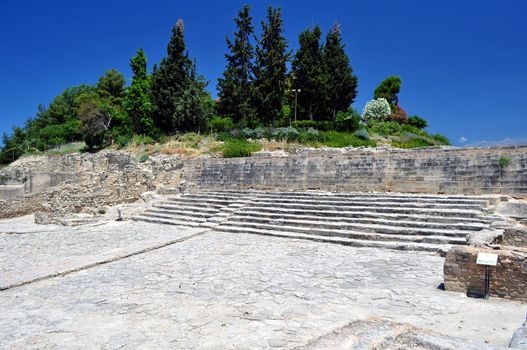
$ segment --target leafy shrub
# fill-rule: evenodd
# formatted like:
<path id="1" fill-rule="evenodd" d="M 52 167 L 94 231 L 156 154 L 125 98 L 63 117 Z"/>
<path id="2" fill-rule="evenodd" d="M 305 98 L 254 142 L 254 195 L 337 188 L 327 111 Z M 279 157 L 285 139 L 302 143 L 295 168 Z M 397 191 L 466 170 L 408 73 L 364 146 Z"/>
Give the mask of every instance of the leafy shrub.
<path id="1" fill-rule="evenodd" d="M 132 143 L 137 146 L 139 146 L 149 144 L 155 144 L 156 141 L 149 136 L 139 135 L 134 135 L 132 138 Z"/>
<path id="2" fill-rule="evenodd" d="M 300 120 L 292 122 L 292 126 L 297 129 L 302 129 L 306 130 L 310 128 L 316 129 L 320 131 L 351 131 L 355 130 L 359 127 L 360 121 L 360 117 L 355 116 L 351 116 L 347 119 L 337 119 L 337 121 L 327 121 L 305 120 Z M 342 114 L 340 118 L 344 118 Z"/>
<path id="3" fill-rule="evenodd" d="M 370 130 L 374 133 L 382 135 L 394 135 L 399 133 L 402 131 L 402 127 L 399 123 L 391 121 L 380 121 L 374 120 L 376 121 L 373 121 L 369 124 L 370 128 Z"/>
<path id="4" fill-rule="evenodd" d="M 303 129 L 307 130 L 307 129 L 311 128 L 323 131 L 327 131 L 332 129 L 333 128 L 330 121 L 326 121 L 304 120 L 298 120 L 292 122 L 292 126 L 295 128 L 299 129 Z"/>
<path id="5" fill-rule="evenodd" d="M 444 145 L 451 145 L 451 144 L 449 140 L 446 136 L 439 134 L 433 134 L 429 136 L 431 137 L 431 138 L 439 143 L 439 144 Z"/>
<path id="6" fill-rule="evenodd" d="M 401 130 L 402 132 L 411 133 L 415 135 L 424 136 L 428 136 L 428 134 L 424 131 L 414 126 L 407 124 L 403 124 L 405 125 L 401 125 Z"/>
<path id="7" fill-rule="evenodd" d="M 423 129 L 427 127 L 428 125 L 426 120 L 415 115 L 414 116 L 410 116 L 407 121 L 408 124 L 415 127 L 419 129 Z"/>
<path id="8" fill-rule="evenodd" d="M 360 125 L 361 117 L 359 113 L 350 106 L 346 111 L 339 111 L 336 116 L 335 131 L 346 131 L 350 132 L 359 129 Z"/>
<path id="9" fill-rule="evenodd" d="M 124 147 L 131 141 L 131 137 L 128 135 L 120 135 L 116 138 L 116 142 L 120 149 Z"/>
<path id="10" fill-rule="evenodd" d="M 267 129 L 262 127 L 258 127 L 253 130 L 254 137 L 257 139 L 268 138 L 270 138 L 267 136 L 270 136 L 270 132 L 268 128 Z"/>
<path id="11" fill-rule="evenodd" d="M 499 158 L 499 164 L 501 168 L 503 168 L 507 167 L 510 163 L 510 159 L 506 157 L 503 156 Z"/>
<path id="12" fill-rule="evenodd" d="M 280 140 L 291 142 L 299 139 L 299 135 L 300 135 L 299 131 L 294 128 L 290 127 L 281 127 L 283 128 L 278 128 L 274 129 L 272 135 L 275 139 Z"/>
<path id="13" fill-rule="evenodd" d="M 182 135 L 179 137 L 179 141 L 180 141 L 190 148 L 197 148 L 199 144 L 203 139 L 203 136 L 195 133 L 193 132 L 189 132 L 191 133 L 186 133 Z"/>
<path id="14" fill-rule="evenodd" d="M 366 104 L 363 111 L 362 118 L 368 123 L 375 121 L 384 121 L 391 113 L 391 109 L 389 104 L 385 98 L 378 98 L 380 99 L 371 100 Z"/>
<path id="15" fill-rule="evenodd" d="M 259 143 L 246 141 L 247 140 L 241 140 L 227 140 L 223 146 L 222 149 L 223 156 L 226 158 L 243 157 L 249 157 L 252 153 L 260 150 L 261 146 Z"/>
<path id="16" fill-rule="evenodd" d="M 255 133 L 253 129 L 248 128 L 244 128 L 242 131 L 244 137 L 247 138 L 255 138 Z"/>
<path id="17" fill-rule="evenodd" d="M 299 138 L 299 142 L 304 143 L 310 143 L 320 141 L 322 141 L 321 135 L 319 131 L 315 129 L 311 128 L 310 128 L 306 131 L 300 132 Z"/>
<path id="18" fill-rule="evenodd" d="M 408 118 L 407 114 L 405 110 L 398 106 L 395 106 L 392 111 L 392 113 L 386 118 L 390 121 L 394 121 L 400 124 L 404 124 L 406 123 Z"/>
<path id="19" fill-rule="evenodd" d="M 227 132 L 233 129 L 234 127 L 234 123 L 232 119 L 228 117 L 214 116 L 208 122 L 208 127 L 214 132 Z"/>
<path id="20" fill-rule="evenodd" d="M 361 129 L 356 131 L 355 130 L 354 135 L 357 137 L 364 140 L 369 140 L 370 138 L 370 136 L 367 130 L 365 129 Z"/>

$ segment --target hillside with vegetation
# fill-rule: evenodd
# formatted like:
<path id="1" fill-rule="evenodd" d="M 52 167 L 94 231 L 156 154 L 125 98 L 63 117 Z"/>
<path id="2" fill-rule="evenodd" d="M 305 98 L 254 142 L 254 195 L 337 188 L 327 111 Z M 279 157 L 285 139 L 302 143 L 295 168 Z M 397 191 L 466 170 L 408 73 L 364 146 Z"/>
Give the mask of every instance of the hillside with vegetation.
<path id="1" fill-rule="evenodd" d="M 358 93 L 358 81 L 346 53 L 339 25 L 335 24 L 324 36 L 319 26 L 310 27 L 298 35 L 299 47 L 293 54 L 288 48 L 280 9 L 269 7 L 266 18 L 261 22 L 260 36 L 256 37 L 249 6 L 245 6 L 235 17 L 236 30 L 232 37 L 226 39 L 227 49 L 225 70 L 217 85 L 218 98 L 214 101 L 206 90 L 208 82 L 197 71 L 196 61 L 190 58 L 185 42 L 183 21 L 179 20 L 173 28 L 165 57 L 149 71 L 146 54 L 141 48 L 129 62 L 133 75 L 129 87 L 122 73 L 112 69 L 104 73 L 95 85 L 83 85 L 67 88 L 47 106 L 39 105 L 34 117 L 27 120 L 23 127 L 14 127 L 12 133 L 3 135 L 0 153 L 0 164 L 7 164 L 27 154 L 61 154 L 79 151 L 95 151 L 105 148 L 138 148 L 144 153 L 158 152 L 187 154 L 212 153 L 229 157 L 246 156 L 261 149 L 280 149 L 305 145 L 313 147 L 349 147 L 386 145 L 394 147 L 407 148 L 448 145 L 448 139 L 441 135 L 427 133 L 427 121 L 415 115 L 409 115 L 400 105 L 398 96 L 402 82 L 398 76 L 391 76 L 382 81 L 361 113 L 351 107 Z"/>

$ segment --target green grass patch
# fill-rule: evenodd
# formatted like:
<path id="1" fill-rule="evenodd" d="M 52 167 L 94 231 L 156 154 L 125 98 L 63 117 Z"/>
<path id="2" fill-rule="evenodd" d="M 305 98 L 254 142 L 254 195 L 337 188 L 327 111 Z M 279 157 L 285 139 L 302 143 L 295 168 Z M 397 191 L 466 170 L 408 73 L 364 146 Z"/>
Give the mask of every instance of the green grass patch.
<path id="1" fill-rule="evenodd" d="M 251 156 L 252 153 L 261 150 L 261 145 L 257 142 L 251 142 L 241 139 L 235 139 L 231 140 L 227 140 L 220 148 L 220 150 L 223 154 L 224 158 L 247 157 Z"/>
<path id="2" fill-rule="evenodd" d="M 436 146 L 436 144 L 433 140 L 423 137 L 415 137 L 413 138 L 402 138 L 397 140 L 393 140 L 391 143 L 392 146 L 398 148 L 408 149 L 413 148 L 421 148 L 425 147 Z"/>
<path id="3" fill-rule="evenodd" d="M 510 159 L 507 157 L 502 156 L 502 157 L 499 158 L 499 164 L 501 168 L 503 168 L 507 167 L 510 163 Z"/>
<path id="4" fill-rule="evenodd" d="M 339 148 L 352 146 L 353 147 L 358 147 L 363 146 L 368 147 L 372 147 L 376 146 L 376 142 L 372 140 L 367 140 L 361 137 L 355 135 L 351 133 L 344 132 L 330 131 L 325 132 L 320 132 L 321 138 L 321 144 L 331 147 Z"/>

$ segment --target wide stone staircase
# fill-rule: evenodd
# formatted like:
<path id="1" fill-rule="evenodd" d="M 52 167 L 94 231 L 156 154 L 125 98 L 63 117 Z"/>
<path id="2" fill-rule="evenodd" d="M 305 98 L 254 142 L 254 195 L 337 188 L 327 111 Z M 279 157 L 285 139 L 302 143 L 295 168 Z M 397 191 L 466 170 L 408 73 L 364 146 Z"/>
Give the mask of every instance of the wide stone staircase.
<path id="1" fill-rule="evenodd" d="M 304 192 L 238 190 L 219 190 L 215 191 L 201 191 L 175 196 L 170 196 L 133 219 L 137 220 L 182 226 L 197 226 L 210 227 L 222 232 L 254 234 L 304 239 L 362 247 L 375 247 L 405 250 L 446 251 L 453 245 L 466 243 L 467 234 L 489 228 L 489 224 L 497 218 L 490 213 L 498 197 L 372 193 L 337 193 L 308 191 Z"/>

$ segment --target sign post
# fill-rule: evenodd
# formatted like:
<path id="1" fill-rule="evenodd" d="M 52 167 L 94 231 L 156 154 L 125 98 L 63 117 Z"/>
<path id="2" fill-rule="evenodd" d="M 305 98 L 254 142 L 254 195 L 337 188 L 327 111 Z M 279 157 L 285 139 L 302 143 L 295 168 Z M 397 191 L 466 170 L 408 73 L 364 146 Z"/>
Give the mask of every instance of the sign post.
<path id="1" fill-rule="evenodd" d="M 490 275 L 489 266 L 496 266 L 497 264 L 498 258 L 498 254 L 484 253 L 478 253 L 477 258 L 476 264 L 479 265 L 484 265 L 485 267 L 485 284 L 484 295 L 485 299 L 488 299 L 490 294 Z"/>

